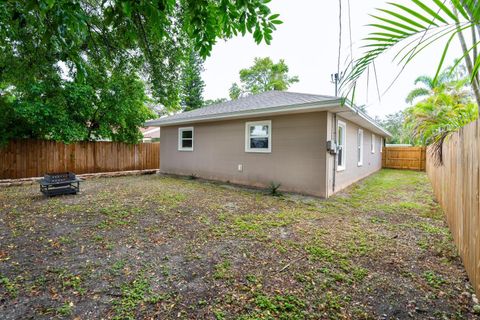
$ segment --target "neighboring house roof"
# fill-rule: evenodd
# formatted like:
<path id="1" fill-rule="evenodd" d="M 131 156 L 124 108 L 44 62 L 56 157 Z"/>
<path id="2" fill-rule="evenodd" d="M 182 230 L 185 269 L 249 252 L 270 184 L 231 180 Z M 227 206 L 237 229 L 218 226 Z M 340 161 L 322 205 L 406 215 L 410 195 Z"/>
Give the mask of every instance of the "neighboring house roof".
<path id="1" fill-rule="evenodd" d="M 147 126 L 159 126 L 178 125 L 199 122 L 214 121 L 281 114 L 296 113 L 316 111 L 329 111 L 337 113 L 341 113 L 341 116 L 347 119 L 371 130 L 381 135 L 390 136 L 391 135 L 367 115 L 359 110 L 343 104 L 345 99 L 338 97 L 322 95 L 298 93 L 282 91 L 269 91 L 264 93 L 243 97 L 236 100 L 215 104 L 187 112 L 178 113 L 174 115 L 164 117 L 146 122 Z M 350 115 L 342 113 L 350 113 Z"/>
<path id="2" fill-rule="evenodd" d="M 140 129 L 142 133 L 144 138 L 160 138 L 160 128 L 158 127 L 146 127 Z"/>

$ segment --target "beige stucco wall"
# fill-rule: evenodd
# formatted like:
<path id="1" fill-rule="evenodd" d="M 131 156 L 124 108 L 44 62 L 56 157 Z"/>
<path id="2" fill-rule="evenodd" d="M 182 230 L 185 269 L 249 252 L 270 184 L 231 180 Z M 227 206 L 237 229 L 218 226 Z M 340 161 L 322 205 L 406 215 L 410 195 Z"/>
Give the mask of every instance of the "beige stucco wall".
<path id="1" fill-rule="evenodd" d="M 169 126 L 161 128 L 161 151 L 160 172 L 165 173 L 188 175 L 194 174 L 203 178 L 219 180 L 242 184 L 264 187 L 273 181 L 282 184 L 281 190 L 303 193 L 326 197 L 326 169 L 327 112 L 314 112 L 308 113 L 266 117 L 193 124 L 195 135 L 193 152 L 178 151 L 178 128 L 188 126 Z M 272 153 L 245 153 L 245 122 L 259 120 L 272 120 Z M 238 164 L 243 164 L 243 172 L 238 171 Z"/>
<path id="2" fill-rule="evenodd" d="M 357 159 L 357 134 L 360 127 L 354 123 L 347 120 L 338 115 L 336 119 L 346 123 L 346 168 L 342 171 L 335 170 L 335 191 L 333 191 L 333 175 L 334 157 L 328 154 L 327 158 L 328 196 L 341 190 L 353 183 L 381 169 L 382 165 L 382 155 L 380 151 L 381 141 L 382 136 L 375 134 L 375 153 L 371 153 L 372 132 L 362 127 L 364 136 L 363 141 L 363 165 L 359 167 Z M 330 140 L 332 130 L 333 114 L 329 113 L 327 117 L 327 134 Z"/>

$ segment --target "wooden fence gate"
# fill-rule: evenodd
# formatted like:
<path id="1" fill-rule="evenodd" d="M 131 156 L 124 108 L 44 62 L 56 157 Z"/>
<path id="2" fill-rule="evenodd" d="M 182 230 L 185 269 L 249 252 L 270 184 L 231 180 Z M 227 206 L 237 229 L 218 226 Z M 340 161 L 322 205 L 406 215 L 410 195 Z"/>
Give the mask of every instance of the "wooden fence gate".
<path id="1" fill-rule="evenodd" d="M 401 169 L 412 170 L 417 170 L 424 171 L 426 162 L 426 147 L 416 147 L 404 146 L 400 147 L 388 146 L 383 149 L 382 158 L 382 167 L 385 168 Z"/>
<path id="2" fill-rule="evenodd" d="M 60 142 L 37 140 L 14 140 L 0 150 L 0 179 L 13 179 L 43 176 L 46 172 L 57 172 L 70 171 L 78 174 L 134 170 L 158 169 L 160 162 L 160 143 L 129 144 L 117 142 L 81 142 L 66 144 Z"/>

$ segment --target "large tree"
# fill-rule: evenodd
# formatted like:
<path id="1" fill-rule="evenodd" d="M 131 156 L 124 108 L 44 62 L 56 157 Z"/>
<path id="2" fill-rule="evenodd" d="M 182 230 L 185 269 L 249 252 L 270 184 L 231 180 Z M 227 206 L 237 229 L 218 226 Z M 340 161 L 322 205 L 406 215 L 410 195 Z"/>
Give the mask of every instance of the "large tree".
<path id="1" fill-rule="evenodd" d="M 18 1 L 9 0 L 0 2 L 0 108 L 10 112 L 7 119 L 0 120 L 1 132 L 11 132 L 11 127 L 30 137 L 46 137 L 70 142 L 77 135 L 66 129 L 78 127 L 67 125 L 77 121 L 66 112 L 71 93 L 82 89 L 95 101 L 78 101 L 83 95 L 76 96 L 76 107 L 82 118 L 90 112 L 79 110 L 89 104 L 95 109 L 121 99 L 120 92 L 108 86 L 121 87 L 127 92 L 136 91 L 132 99 L 145 100 L 139 93 L 139 79 L 145 81 L 152 98 L 167 109 L 173 109 L 179 106 L 179 86 L 181 64 L 192 48 L 203 57 L 207 56 L 218 38 L 228 38 L 238 34 L 252 33 L 256 42 L 270 43 L 275 25 L 279 23 L 278 14 L 271 14 L 266 0 L 228 1 L 207 0 L 203 1 L 189 0 L 168 1 L 162 0 L 137 1 L 133 0 L 94 1 L 86 0 L 32 0 Z M 106 108 L 107 115 L 87 121 L 90 133 L 102 127 L 104 119 L 115 117 L 119 112 L 114 108 Z M 120 117 L 110 127 L 111 134 L 119 138 L 127 119 Z M 14 126 L 31 125 L 32 113 L 44 120 L 43 127 L 24 129 Z M 50 128 L 63 123 L 68 127 L 55 131 Z M 97 101 L 101 98 L 110 98 L 109 102 Z M 130 81 L 119 80 L 123 76 Z M 115 97 L 107 96 L 114 91 Z M 94 117 L 103 112 L 96 111 Z M 37 124 L 42 127 L 40 119 Z"/>
<path id="2" fill-rule="evenodd" d="M 85 77 L 77 77 L 68 81 L 52 74 L 41 82 L 26 83 L 19 88 L 5 87 L 0 98 L 0 113 L 7 115 L 0 118 L 0 145 L 14 138 L 34 138 L 58 140 L 66 142 L 94 140 L 99 138 L 134 143 L 138 142 L 141 137 L 138 127 L 142 126 L 145 121 L 156 115 L 146 105 L 147 100 L 143 83 L 135 74 L 129 73 L 125 70 L 116 70 L 112 72 L 101 71 L 93 66 L 87 66 Z"/>
<path id="3" fill-rule="evenodd" d="M 184 111 L 190 111 L 204 106 L 203 91 L 205 84 L 201 76 L 203 70 L 203 59 L 193 50 L 191 50 L 187 57 L 182 69 L 181 81 L 180 104 Z"/>
<path id="4" fill-rule="evenodd" d="M 298 76 L 292 76 L 288 75 L 289 69 L 283 58 L 278 63 L 274 63 L 268 56 L 264 58 L 254 58 L 254 64 L 252 67 L 240 70 L 240 85 L 236 83 L 232 84 L 229 93 L 231 99 L 236 99 L 244 95 L 254 94 L 274 90 L 284 91 L 288 89 L 290 85 L 299 81 Z"/>

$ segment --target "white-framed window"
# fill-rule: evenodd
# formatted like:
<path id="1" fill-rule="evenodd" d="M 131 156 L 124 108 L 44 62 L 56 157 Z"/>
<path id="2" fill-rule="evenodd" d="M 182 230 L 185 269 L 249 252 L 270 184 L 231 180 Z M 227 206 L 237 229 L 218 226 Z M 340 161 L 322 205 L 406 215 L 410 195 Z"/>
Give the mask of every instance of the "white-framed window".
<path id="1" fill-rule="evenodd" d="M 270 120 L 266 120 L 264 121 L 246 122 L 245 133 L 245 152 L 249 152 L 270 153 L 272 144 L 272 134 L 271 136 L 272 129 L 272 125 Z"/>
<path id="2" fill-rule="evenodd" d="M 362 166 L 363 164 L 363 135 L 364 137 L 363 131 L 362 129 L 358 129 L 357 138 L 357 162 L 358 166 Z"/>
<path id="3" fill-rule="evenodd" d="M 371 136 L 371 152 L 372 154 L 375 153 L 375 142 L 376 138 L 375 134 L 372 133 Z"/>
<path id="4" fill-rule="evenodd" d="M 340 171 L 345 170 L 346 166 L 346 123 L 339 120 L 337 123 L 337 142 L 338 146 L 337 157 L 337 171 Z"/>
<path id="5" fill-rule="evenodd" d="M 192 127 L 183 127 L 178 129 L 178 150 L 181 151 L 193 151 L 194 141 L 194 128 Z"/>
<path id="6" fill-rule="evenodd" d="M 384 152 L 383 151 L 383 137 L 381 137 L 380 140 L 380 153 Z"/>

